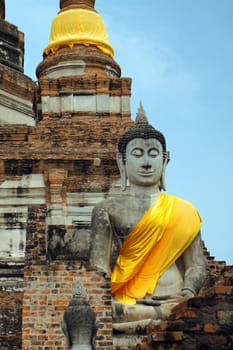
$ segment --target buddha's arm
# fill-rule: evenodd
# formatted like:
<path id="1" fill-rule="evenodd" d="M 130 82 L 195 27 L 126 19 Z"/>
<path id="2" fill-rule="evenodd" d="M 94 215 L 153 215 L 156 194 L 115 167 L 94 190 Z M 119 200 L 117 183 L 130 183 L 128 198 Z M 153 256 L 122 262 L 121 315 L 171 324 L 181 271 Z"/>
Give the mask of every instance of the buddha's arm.
<path id="1" fill-rule="evenodd" d="M 92 218 L 92 222 L 91 226 L 92 230 L 91 235 L 90 264 L 97 267 L 100 271 L 110 276 L 110 260 L 112 237 L 112 232 L 111 225 L 108 213 L 105 208 L 101 207 L 102 206 L 98 206 L 93 209 Z"/>
<path id="2" fill-rule="evenodd" d="M 182 292 L 187 293 L 190 291 L 194 294 L 198 293 L 204 284 L 206 276 L 206 263 L 204 255 L 202 242 L 201 239 L 201 234 L 199 233 L 192 243 L 183 255 L 183 261 L 185 270 L 184 271 L 184 282 Z"/>

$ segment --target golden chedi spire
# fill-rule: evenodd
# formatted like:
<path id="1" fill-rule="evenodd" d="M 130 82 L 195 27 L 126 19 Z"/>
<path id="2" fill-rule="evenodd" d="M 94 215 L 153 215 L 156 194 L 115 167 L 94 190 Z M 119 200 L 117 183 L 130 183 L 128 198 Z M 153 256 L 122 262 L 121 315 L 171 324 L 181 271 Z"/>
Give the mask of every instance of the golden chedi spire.
<path id="1" fill-rule="evenodd" d="M 52 23 L 49 43 L 44 50 L 44 55 L 46 56 L 57 51 L 61 48 L 68 47 L 72 48 L 76 45 L 81 45 L 88 46 L 93 45 L 109 56 L 113 57 L 114 52 L 108 40 L 108 35 L 102 17 L 94 10 L 95 0 L 60 0 L 60 11 L 53 21 Z"/>

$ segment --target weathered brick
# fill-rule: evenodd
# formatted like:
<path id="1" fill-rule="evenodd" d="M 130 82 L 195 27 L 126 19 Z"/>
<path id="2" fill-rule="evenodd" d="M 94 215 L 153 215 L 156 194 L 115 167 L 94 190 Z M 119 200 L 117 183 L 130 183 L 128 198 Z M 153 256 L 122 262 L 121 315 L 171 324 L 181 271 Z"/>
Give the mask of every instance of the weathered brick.
<path id="1" fill-rule="evenodd" d="M 233 325 L 233 309 L 231 310 L 218 310 L 216 314 L 217 315 L 217 319 L 220 325 L 224 325 L 231 324 Z"/>
<path id="2" fill-rule="evenodd" d="M 170 341 L 174 342 L 181 341 L 183 338 L 183 332 L 171 332 L 166 331 L 162 332 L 152 332 L 154 333 L 150 334 L 150 338 L 151 338 L 153 342 L 170 342 Z"/>
<path id="3" fill-rule="evenodd" d="M 213 334 L 217 332 L 218 328 L 217 325 L 210 323 L 206 323 L 204 326 L 204 332 L 207 333 Z"/>

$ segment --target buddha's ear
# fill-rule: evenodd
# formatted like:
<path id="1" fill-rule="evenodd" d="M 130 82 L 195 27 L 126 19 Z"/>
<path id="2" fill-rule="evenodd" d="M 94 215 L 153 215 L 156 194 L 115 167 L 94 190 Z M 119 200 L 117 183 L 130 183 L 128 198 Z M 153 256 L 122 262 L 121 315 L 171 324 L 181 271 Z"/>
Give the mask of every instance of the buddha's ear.
<path id="1" fill-rule="evenodd" d="M 166 191 L 166 186 L 165 175 L 167 163 L 169 162 L 170 158 L 170 154 L 167 150 L 167 152 L 164 152 L 164 156 L 163 167 L 162 175 L 160 181 L 160 189 Z"/>
<path id="2" fill-rule="evenodd" d="M 120 172 L 121 180 L 121 190 L 124 191 L 125 191 L 126 188 L 127 178 L 125 163 L 123 157 L 121 153 L 117 153 L 117 164 Z"/>

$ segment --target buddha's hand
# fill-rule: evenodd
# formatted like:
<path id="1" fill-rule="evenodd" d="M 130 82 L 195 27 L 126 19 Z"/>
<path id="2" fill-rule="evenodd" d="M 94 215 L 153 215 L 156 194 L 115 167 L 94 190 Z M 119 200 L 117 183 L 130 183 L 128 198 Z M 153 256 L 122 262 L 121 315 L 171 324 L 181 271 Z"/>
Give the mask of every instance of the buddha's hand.
<path id="1" fill-rule="evenodd" d="M 174 294 L 158 296 L 154 296 L 151 298 L 155 301 L 161 303 L 159 304 L 170 303 L 179 303 L 188 299 L 192 298 L 194 295 L 194 293 L 190 290 L 188 290 L 184 289 L 186 290 L 181 290 L 181 292 Z"/>
<path id="2" fill-rule="evenodd" d="M 191 298 L 195 296 L 195 292 L 192 290 L 188 288 L 183 288 L 179 294 L 183 297 L 188 298 L 186 297 Z"/>
<path id="3" fill-rule="evenodd" d="M 153 298 L 147 297 L 149 298 L 138 299 L 136 303 L 139 304 L 141 304 L 149 306 L 160 306 L 161 304 L 162 303 L 158 300 L 156 300 L 152 297 Z"/>

